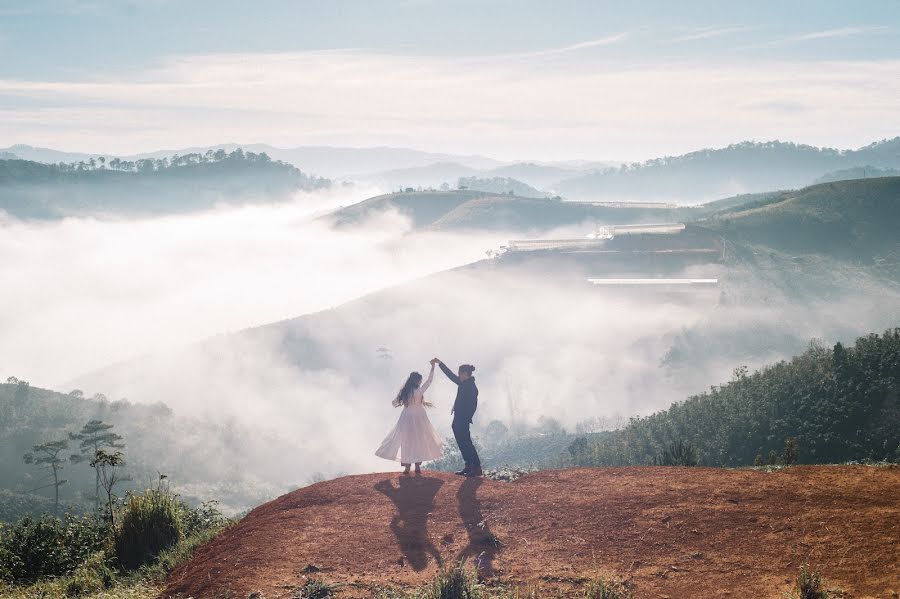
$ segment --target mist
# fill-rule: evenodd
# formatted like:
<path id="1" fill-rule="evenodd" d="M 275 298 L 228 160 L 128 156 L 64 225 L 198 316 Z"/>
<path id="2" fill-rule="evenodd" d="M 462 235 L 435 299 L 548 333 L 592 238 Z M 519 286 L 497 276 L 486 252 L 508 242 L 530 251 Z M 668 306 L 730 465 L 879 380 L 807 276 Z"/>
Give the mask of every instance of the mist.
<path id="1" fill-rule="evenodd" d="M 297 196 L 293 202 L 218 209 L 189 215 L 136 219 L 67 218 L 57 222 L 35 223 L 0 218 L 0 277 L 13 291 L 0 296 L 0 366 L 3 372 L 53 389 L 81 373 L 140 355 L 179 346 L 206 337 L 332 307 L 369 292 L 478 259 L 505 238 L 501 235 L 411 235 L 408 221 L 396 213 L 383 213 L 353 231 L 335 232 L 314 217 L 334 208 L 378 194 L 378 189 L 354 187 Z"/>

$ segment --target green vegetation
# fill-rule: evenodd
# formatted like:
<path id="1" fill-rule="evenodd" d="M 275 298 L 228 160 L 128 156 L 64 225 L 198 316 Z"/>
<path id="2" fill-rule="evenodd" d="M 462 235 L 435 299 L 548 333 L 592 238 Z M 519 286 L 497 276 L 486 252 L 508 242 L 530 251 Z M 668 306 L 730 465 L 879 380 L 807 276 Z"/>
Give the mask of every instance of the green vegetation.
<path id="1" fill-rule="evenodd" d="M 169 491 L 161 477 L 158 487 L 131 496 L 124 506 L 116 508 L 120 513 L 114 527 L 109 521 L 67 514 L 62 518 L 46 516 L 36 519 L 27 517 L 12 525 L 0 525 L 0 593 L 5 597 L 87 596 L 100 593 L 114 598 L 156 596 L 159 590 L 154 587 L 175 567 L 190 558 L 195 548 L 213 538 L 230 523 L 211 502 L 192 509 Z"/>
<path id="2" fill-rule="evenodd" d="M 749 374 L 745 368 L 737 369 L 732 381 L 673 405 L 668 409 L 646 417 L 631 419 L 624 428 L 586 442 L 573 443 L 570 447 L 571 462 L 578 466 L 649 465 L 683 443 L 695 447 L 698 463 L 711 466 L 745 466 L 753 464 L 757 456 L 780 455 L 783 463 L 836 463 L 850 461 L 900 461 L 900 332 L 899 328 L 859 338 L 853 346 L 845 347 L 839 343 L 830 349 L 814 343 L 801 355 Z M 687 445 L 678 452 L 688 453 Z"/>
<path id="3" fill-rule="evenodd" d="M 628 599 L 632 596 L 630 591 L 625 583 L 606 580 L 607 579 L 599 578 L 589 583 L 584 593 L 585 599 Z"/>

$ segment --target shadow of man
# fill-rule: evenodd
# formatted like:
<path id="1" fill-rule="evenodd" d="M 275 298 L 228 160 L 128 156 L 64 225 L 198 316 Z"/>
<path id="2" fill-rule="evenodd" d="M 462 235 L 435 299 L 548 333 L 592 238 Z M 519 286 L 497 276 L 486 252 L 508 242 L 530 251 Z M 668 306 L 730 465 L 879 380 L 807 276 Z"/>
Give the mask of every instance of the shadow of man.
<path id="1" fill-rule="evenodd" d="M 421 571 L 427 566 L 429 554 L 435 559 L 439 567 L 443 567 L 443 561 L 437 549 L 428 537 L 427 530 L 427 518 L 433 509 L 436 494 L 444 483 L 439 479 L 427 477 L 401 477 L 396 488 L 389 479 L 375 484 L 374 489 L 388 497 L 395 504 L 397 511 L 391 522 L 390 527 L 397 539 L 405 559 L 416 572 Z"/>
<path id="2" fill-rule="evenodd" d="M 477 497 L 477 491 L 484 479 L 477 477 L 464 479 L 457 493 L 459 512 L 464 524 L 468 537 L 468 545 L 462 549 L 458 557 L 458 561 L 464 561 L 472 557 L 479 575 L 490 576 L 494 574 L 493 561 L 500 548 L 500 542 L 490 529 L 481 511 L 481 504 Z"/>

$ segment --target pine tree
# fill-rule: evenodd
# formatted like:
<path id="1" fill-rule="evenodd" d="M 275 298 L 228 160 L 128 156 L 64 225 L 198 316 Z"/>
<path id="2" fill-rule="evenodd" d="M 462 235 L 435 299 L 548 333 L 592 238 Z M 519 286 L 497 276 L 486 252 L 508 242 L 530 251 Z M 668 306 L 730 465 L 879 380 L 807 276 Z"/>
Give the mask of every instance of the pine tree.
<path id="1" fill-rule="evenodd" d="M 99 420 L 91 420 L 83 426 L 79 433 L 69 433 L 69 438 L 79 443 L 80 453 L 70 456 L 70 460 L 74 463 L 88 462 L 95 471 L 95 513 L 100 514 L 100 499 L 101 473 L 93 461 L 98 452 L 102 450 L 115 450 L 124 448 L 124 444 L 120 442 L 123 438 L 111 430 L 115 425 L 103 423 Z"/>

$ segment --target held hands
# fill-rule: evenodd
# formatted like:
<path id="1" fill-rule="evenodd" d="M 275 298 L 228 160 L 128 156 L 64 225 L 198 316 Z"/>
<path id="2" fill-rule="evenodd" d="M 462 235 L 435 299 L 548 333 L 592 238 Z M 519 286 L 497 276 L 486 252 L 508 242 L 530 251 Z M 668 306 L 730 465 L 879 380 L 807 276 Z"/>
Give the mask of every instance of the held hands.
<path id="1" fill-rule="evenodd" d="M 441 363 L 441 361 L 437 358 L 433 358 L 430 362 L 431 366 L 433 367 L 437 364 Z"/>

